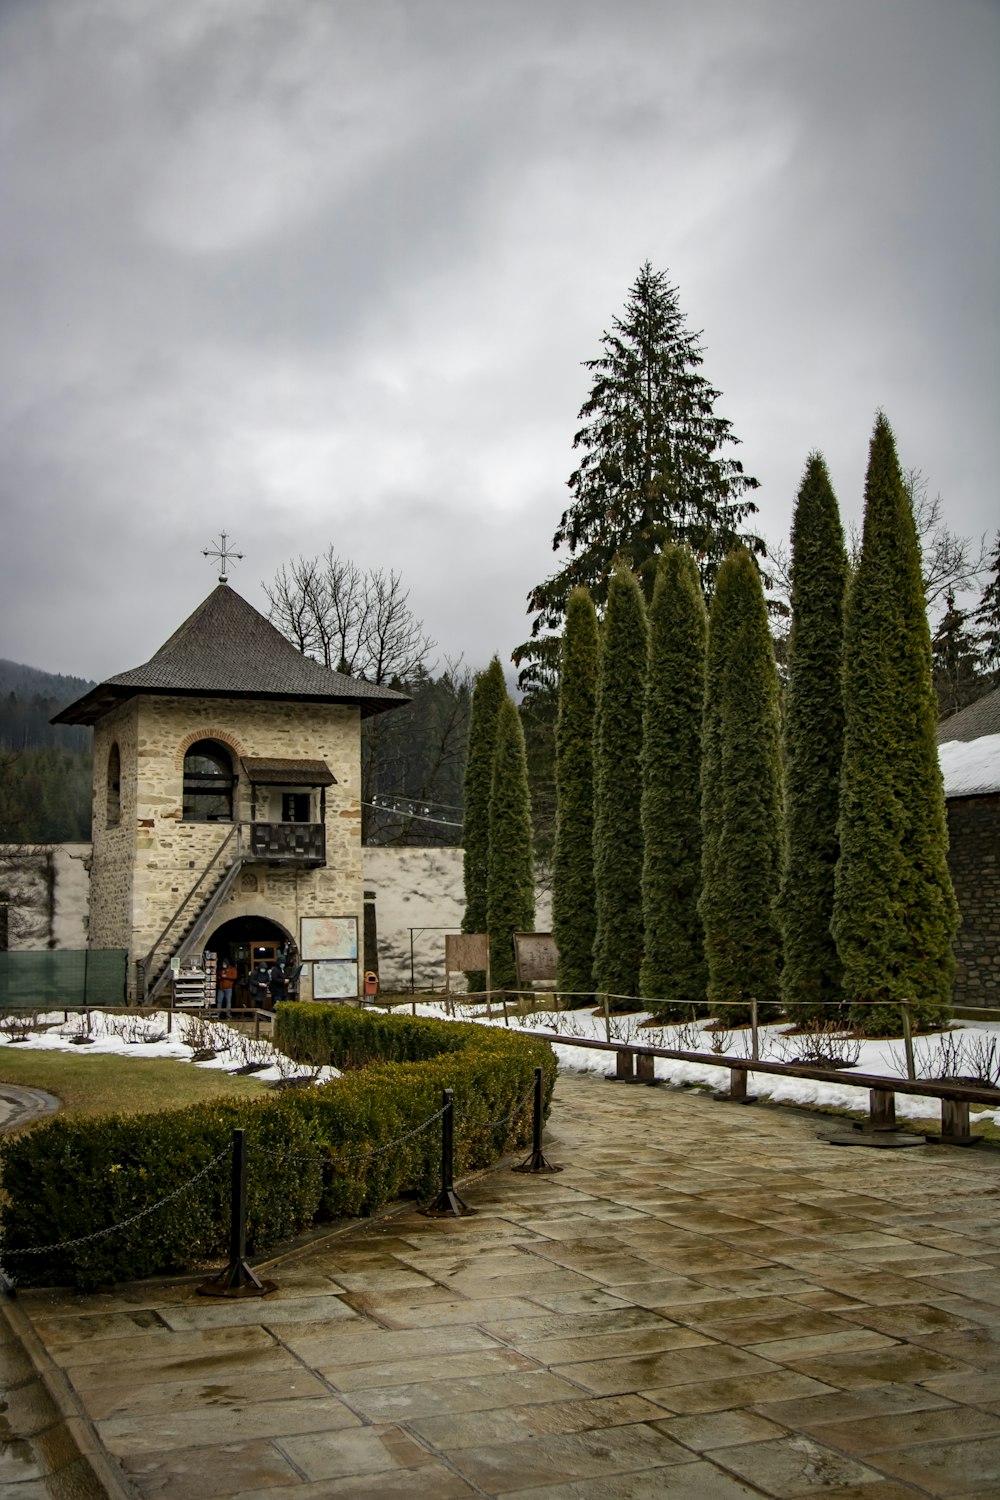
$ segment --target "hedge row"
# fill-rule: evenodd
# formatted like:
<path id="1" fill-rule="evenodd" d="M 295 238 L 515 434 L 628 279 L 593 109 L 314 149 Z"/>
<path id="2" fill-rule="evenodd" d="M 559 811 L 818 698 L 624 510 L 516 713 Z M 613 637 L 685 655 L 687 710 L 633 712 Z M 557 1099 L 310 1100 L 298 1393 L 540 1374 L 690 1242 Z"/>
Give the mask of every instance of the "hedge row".
<path id="1" fill-rule="evenodd" d="M 0 1265 L 20 1285 L 70 1285 L 85 1290 L 151 1275 L 183 1271 L 226 1255 L 229 1242 L 229 1155 L 190 1188 L 129 1227 L 82 1245 L 25 1256 L 9 1253 L 84 1238 L 158 1203 L 205 1168 L 229 1144 L 233 1128 L 245 1128 L 248 1142 L 248 1252 L 260 1254 L 319 1220 L 370 1214 L 398 1196 L 431 1196 L 438 1183 L 441 1132 L 436 1125 L 409 1135 L 440 1108 L 442 1088 L 455 1092 L 455 1174 L 483 1167 L 530 1141 L 531 1111 L 517 1108 L 531 1090 L 536 1065 L 544 1069 L 546 1108 L 557 1069 L 550 1045 L 496 1028 L 380 1015 L 345 1007 L 299 1004 L 279 1011 L 277 1045 L 297 1058 L 328 1061 L 351 1070 L 330 1084 L 262 1100 L 222 1102 L 155 1114 L 50 1121 L 0 1145 L 4 1195 Z"/>

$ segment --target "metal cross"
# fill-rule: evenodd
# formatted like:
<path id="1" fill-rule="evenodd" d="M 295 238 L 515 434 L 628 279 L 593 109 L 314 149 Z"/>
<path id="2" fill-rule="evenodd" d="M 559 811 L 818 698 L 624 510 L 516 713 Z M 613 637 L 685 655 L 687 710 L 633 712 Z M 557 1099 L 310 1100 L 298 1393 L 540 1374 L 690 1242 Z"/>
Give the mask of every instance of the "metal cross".
<path id="1" fill-rule="evenodd" d="M 243 554 L 230 550 L 227 544 L 227 534 L 222 531 L 217 547 L 213 549 L 203 549 L 203 556 L 218 559 L 220 568 L 219 575 L 219 584 L 227 584 L 227 564 L 232 560 L 243 560 Z"/>

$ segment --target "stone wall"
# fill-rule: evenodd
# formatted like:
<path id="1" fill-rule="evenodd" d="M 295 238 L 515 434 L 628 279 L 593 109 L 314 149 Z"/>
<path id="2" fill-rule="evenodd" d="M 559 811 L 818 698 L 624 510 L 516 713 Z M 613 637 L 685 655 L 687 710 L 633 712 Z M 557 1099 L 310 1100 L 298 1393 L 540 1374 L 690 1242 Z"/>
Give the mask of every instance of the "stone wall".
<path id="1" fill-rule="evenodd" d="M 85 844 L 7 847 L 0 852 L 0 902 L 7 906 L 7 943 L 10 950 L 35 950 L 47 948 L 82 949 L 88 945 L 88 914 L 90 846 Z"/>
<path id="2" fill-rule="evenodd" d="M 956 1006 L 1000 1008 L 1000 793 L 948 799 L 947 809 L 950 844 L 949 866 L 962 921 L 955 944 L 956 969 L 953 999 Z"/>
<path id="3" fill-rule="evenodd" d="M 464 909 L 463 854 L 462 848 L 366 848 L 364 852 L 364 888 L 374 893 L 378 939 L 380 986 L 384 993 L 409 991 L 411 978 L 411 929 L 414 986 L 418 991 L 443 990 L 445 933 L 459 933 Z M 536 890 L 536 929 L 548 932 L 551 925 L 551 901 L 547 891 Z M 462 985 L 462 975 L 453 976 L 452 988 Z"/>
<path id="4" fill-rule="evenodd" d="M 232 824 L 183 821 L 183 771 L 185 751 L 199 739 L 215 739 L 232 749 L 236 772 L 240 756 L 324 760 L 337 781 L 325 792 L 326 867 L 317 868 L 249 863 L 216 914 L 215 926 L 241 916 L 260 916 L 279 925 L 299 943 L 302 916 L 356 915 L 360 934 L 363 922 L 360 795 L 360 712 L 350 705 L 175 697 L 140 696 L 105 715 L 94 729 L 94 850 L 91 888 L 92 940 L 95 946 L 127 947 L 133 961 L 146 954 L 229 834 Z M 117 826 L 108 819 L 108 763 L 114 743 L 121 757 L 120 814 Z M 247 825 L 252 818 L 251 789 L 245 776 L 239 777 L 233 820 Z M 257 803 L 257 817 L 275 816 L 268 792 Z M 169 955 L 169 943 L 152 968 Z M 230 863 L 228 848 L 219 869 Z"/>
<path id="5" fill-rule="evenodd" d="M 90 941 L 97 948 L 131 948 L 133 866 L 136 826 L 138 749 L 138 700 L 132 699 L 113 709 L 99 720 L 94 729 L 92 815 L 93 854 L 91 868 Z M 108 775 L 109 760 L 114 746 L 118 747 L 120 768 L 119 813 L 117 822 L 109 820 Z"/>

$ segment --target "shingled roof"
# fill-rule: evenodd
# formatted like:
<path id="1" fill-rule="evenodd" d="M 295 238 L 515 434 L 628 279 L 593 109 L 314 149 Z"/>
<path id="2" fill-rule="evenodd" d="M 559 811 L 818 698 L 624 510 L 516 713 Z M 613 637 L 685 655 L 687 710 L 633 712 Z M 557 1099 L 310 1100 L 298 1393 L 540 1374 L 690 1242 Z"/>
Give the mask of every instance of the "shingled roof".
<path id="1" fill-rule="evenodd" d="M 329 702 L 358 705 L 363 719 L 409 702 L 405 694 L 335 672 L 302 655 L 278 630 L 228 585 L 219 585 L 145 664 L 106 680 L 56 715 L 52 723 L 93 724 L 119 702 L 140 694 Z"/>
<path id="2" fill-rule="evenodd" d="M 971 704 L 942 721 L 937 727 L 937 739 L 939 744 L 955 741 L 969 742 L 985 736 L 1000 734 L 1000 687 L 986 694 Z"/>

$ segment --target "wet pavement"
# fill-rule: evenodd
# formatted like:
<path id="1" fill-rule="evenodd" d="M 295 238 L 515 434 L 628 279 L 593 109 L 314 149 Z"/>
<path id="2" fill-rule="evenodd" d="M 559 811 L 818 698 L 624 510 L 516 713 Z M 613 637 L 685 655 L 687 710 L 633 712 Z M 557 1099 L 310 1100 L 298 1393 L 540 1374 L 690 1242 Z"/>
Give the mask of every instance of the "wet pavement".
<path id="1" fill-rule="evenodd" d="M 833 1123 L 795 1110 L 719 1103 L 698 1094 L 561 1075 L 545 1150 L 564 1172 L 530 1177 L 497 1170 L 462 1191 L 478 1214 L 463 1220 L 430 1220 L 411 1209 L 303 1252 L 269 1271 L 280 1291 L 263 1301 L 215 1301 L 195 1296 L 192 1281 L 137 1285 L 100 1297 L 25 1291 L 15 1303 L 39 1338 L 81 1419 L 118 1466 L 120 1493 L 179 1500 L 245 1495 L 260 1500 L 373 1495 L 415 1497 L 518 1496 L 528 1500 L 748 1500 L 752 1496 L 838 1500 L 997 1499 L 1000 1481 L 1000 1152 L 927 1146 L 901 1151 L 838 1150 L 819 1138 Z M 0 1495 L 35 1500 L 41 1480 L 11 1464 L 0 1476 Z"/>

